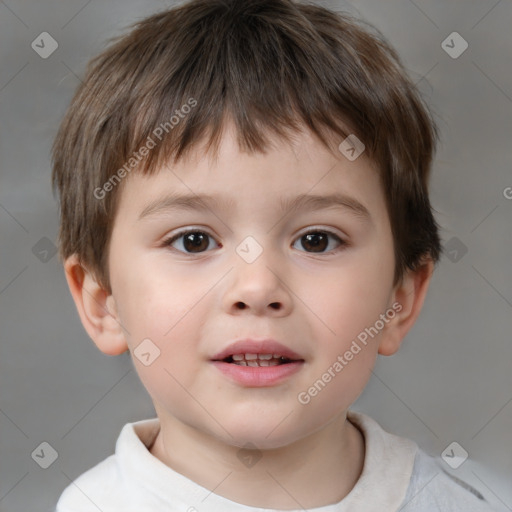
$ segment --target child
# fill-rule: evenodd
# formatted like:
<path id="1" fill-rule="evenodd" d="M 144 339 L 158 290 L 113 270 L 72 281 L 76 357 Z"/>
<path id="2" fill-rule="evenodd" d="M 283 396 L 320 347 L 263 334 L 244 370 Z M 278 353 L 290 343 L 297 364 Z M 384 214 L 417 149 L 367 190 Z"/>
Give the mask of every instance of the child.
<path id="1" fill-rule="evenodd" d="M 54 145 L 53 179 L 61 204 L 60 250 L 68 283 L 84 327 L 100 350 L 112 356 L 129 350 L 140 379 L 154 402 L 157 418 L 124 425 L 114 454 L 82 475 L 65 490 L 57 506 L 57 511 L 255 511 L 260 510 L 480 512 L 491 510 L 477 491 L 450 476 L 412 441 L 385 432 L 371 417 L 348 410 L 368 383 L 377 355 L 395 354 L 420 312 L 441 247 L 428 196 L 428 180 L 437 134 L 433 120 L 394 52 L 380 35 L 347 16 L 317 6 L 285 0 L 197 0 L 147 18 L 92 61 L 64 119 Z"/>

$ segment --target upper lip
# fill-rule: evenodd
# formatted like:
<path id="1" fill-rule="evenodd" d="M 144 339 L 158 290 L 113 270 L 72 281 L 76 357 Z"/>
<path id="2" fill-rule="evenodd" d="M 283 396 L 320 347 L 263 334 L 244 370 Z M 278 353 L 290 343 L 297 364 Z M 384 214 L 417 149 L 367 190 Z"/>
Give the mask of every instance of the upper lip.
<path id="1" fill-rule="evenodd" d="M 235 354 L 277 354 L 291 360 L 303 360 L 303 358 L 298 354 L 284 345 L 272 339 L 255 340 L 253 339 L 242 339 L 232 343 L 212 357 L 212 360 L 223 360 Z"/>

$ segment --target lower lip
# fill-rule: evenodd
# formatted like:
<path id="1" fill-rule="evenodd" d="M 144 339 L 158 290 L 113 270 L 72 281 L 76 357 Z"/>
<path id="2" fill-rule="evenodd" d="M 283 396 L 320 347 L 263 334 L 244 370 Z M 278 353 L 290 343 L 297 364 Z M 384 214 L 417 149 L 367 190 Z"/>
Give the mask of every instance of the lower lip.
<path id="1" fill-rule="evenodd" d="M 213 361 L 213 364 L 224 374 L 236 382 L 247 387 L 267 387 L 275 385 L 297 372 L 302 368 L 304 361 L 300 361 L 272 366 L 260 367 L 255 367 L 239 365 L 222 361 Z"/>

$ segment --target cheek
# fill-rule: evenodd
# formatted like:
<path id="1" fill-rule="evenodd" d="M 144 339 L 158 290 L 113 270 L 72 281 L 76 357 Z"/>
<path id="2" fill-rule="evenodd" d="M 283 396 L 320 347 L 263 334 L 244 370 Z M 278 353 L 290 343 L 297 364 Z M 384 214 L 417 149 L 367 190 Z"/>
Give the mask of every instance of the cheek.
<path id="1" fill-rule="evenodd" d="M 375 363 L 381 331 L 371 330 L 386 308 L 389 290 L 379 279 L 380 273 L 376 267 L 372 269 L 371 265 L 362 265 L 351 268 L 346 267 L 338 273 L 337 279 L 326 280 L 316 293 L 308 295 L 308 303 L 319 318 L 312 318 L 311 325 L 315 325 L 313 336 L 318 341 L 314 364 L 297 400 L 310 421 L 320 424 L 355 402 L 370 378 Z"/>
<path id="2" fill-rule="evenodd" d="M 136 346 L 144 337 L 153 339 L 164 348 L 171 339 L 176 343 L 185 342 L 182 336 L 183 330 L 187 328 L 187 318 L 200 298 L 205 292 L 198 283 L 186 283 L 176 275 L 171 275 L 163 269 L 158 269 L 153 266 L 148 266 L 152 271 L 137 272 L 138 277 L 124 280 L 120 279 L 116 291 L 121 303 L 118 309 L 121 319 L 129 332 L 130 346 Z"/>
<path id="3" fill-rule="evenodd" d="M 317 321 L 316 325 L 323 326 L 321 339 L 326 337 L 338 349 L 351 342 L 359 333 L 376 322 L 381 314 L 385 312 L 389 298 L 391 278 L 389 265 L 378 261 L 372 261 L 371 255 L 358 258 L 354 258 L 354 264 L 342 266 L 332 275 L 325 279 L 308 294 L 307 304 L 311 304 L 311 310 L 317 314 L 321 322 Z"/>
<path id="4" fill-rule="evenodd" d="M 190 397 L 183 389 L 193 389 L 198 369 L 202 361 L 198 350 L 200 321 L 195 313 L 200 310 L 196 305 L 206 291 L 200 286 L 175 285 L 181 282 L 177 276 L 173 279 L 163 277 L 164 273 L 153 267 L 151 274 L 147 273 L 136 279 L 132 279 L 121 282 L 117 292 L 123 300 L 119 309 L 121 321 L 128 332 L 127 339 L 132 355 L 133 363 L 142 383 L 152 397 L 171 411 L 178 411 L 189 404 Z"/>

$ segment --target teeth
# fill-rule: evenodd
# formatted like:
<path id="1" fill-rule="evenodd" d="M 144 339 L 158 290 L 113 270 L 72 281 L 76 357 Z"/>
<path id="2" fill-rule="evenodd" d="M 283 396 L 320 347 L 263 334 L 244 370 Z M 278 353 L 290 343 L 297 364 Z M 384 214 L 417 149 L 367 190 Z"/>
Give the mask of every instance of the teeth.
<path id="1" fill-rule="evenodd" d="M 278 354 L 260 354 L 246 353 L 244 354 L 235 354 L 231 356 L 232 360 L 232 364 L 240 365 L 245 366 L 258 367 L 263 366 L 265 367 L 278 365 L 283 363 L 286 358 Z"/>
<path id="2" fill-rule="evenodd" d="M 279 360 L 273 359 L 269 361 L 261 360 L 240 361 L 236 361 L 231 364 L 254 367 L 271 366 L 275 366 L 280 364 Z"/>
<path id="3" fill-rule="evenodd" d="M 256 367 L 263 366 L 265 367 L 278 365 L 282 363 L 281 356 L 276 357 L 272 354 L 236 354 L 232 356 L 232 363 L 238 365 Z"/>
<path id="4" fill-rule="evenodd" d="M 236 354 L 232 355 L 232 359 L 235 361 L 240 361 L 247 360 L 245 361 L 254 360 L 270 360 L 274 358 L 278 359 L 282 357 L 280 354 L 257 354 L 247 353 L 245 354 Z"/>

